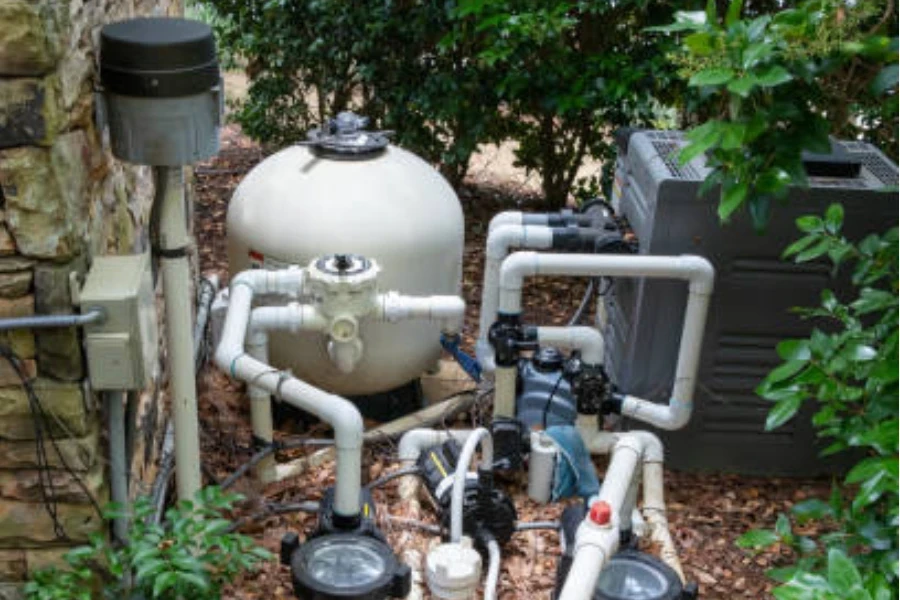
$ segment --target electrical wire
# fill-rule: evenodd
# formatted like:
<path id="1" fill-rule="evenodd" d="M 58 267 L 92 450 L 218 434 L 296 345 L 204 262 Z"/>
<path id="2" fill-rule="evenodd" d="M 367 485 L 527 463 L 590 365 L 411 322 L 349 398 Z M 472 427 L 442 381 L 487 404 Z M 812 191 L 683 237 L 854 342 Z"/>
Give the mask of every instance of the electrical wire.
<path id="1" fill-rule="evenodd" d="M 46 446 L 45 436 L 50 442 L 63 468 L 85 495 L 101 520 L 103 519 L 103 513 L 96 499 L 78 473 L 69 465 L 50 428 L 48 415 L 34 389 L 30 380 L 25 374 L 20 357 L 8 346 L 0 345 L 0 354 L 9 364 L 18 377 L 25 392 L 34 426 L 35 445 L 38 475 L 42 501 L 53 524 L 55 536 L 59 539 L 69 539 L 59 518 L 55 486 Z"/>
<path id="2" fill-rule="evenodd" d="M 553 399 L 565 375 L 565 369 L 563 369 L 556 381 L 549 395 L 544 407 L 542 414 L 542 425 L 544 430 L 546 430 L 548 425 L 547 420 L 549 410 L 552 404 Z"/>
<path id="3" fill-rule="evenodd" d="M 290 439 L 272 442 L 258 451 L 247 461 L 222 481 L 219 487 L 224 490 L 230 487 L 250 470 L 270 455 L 277 451 L 298 448 L 312 445 L 323 446 L 333 445 L 335 441 L 326 439 L 302 438 Z"/>
<path id="4" fill-rule="evenodd" d="M 229 533 L 236 531 L 248 524 L 275 516 L 300 512 L 317 513 L 320 508 L 320 504 L 315 501 L 304 501 L 293 503 L 267 503 L 262 510 L 247 516 L 241 518 L 231 524 L 226 531 Z"/>
<path id="5" fill-rule="evenodd" d="M 382 476 L 367 484 L 366 489 L 371 490 L 380 487 L 392 481 L 401 477 L 421 474 L 421 469 L 417 466 L 413 465 L 413 466 L 406 467 L 393 471 Z"/>
<path id="6" fill-rule="evenodd" d="M 515 531 L 520 532 L 539 530 L 559 530 L 562 524 L 558 521 L 533 521 L 531 522 L 517 522 L 515 525 Z"/>

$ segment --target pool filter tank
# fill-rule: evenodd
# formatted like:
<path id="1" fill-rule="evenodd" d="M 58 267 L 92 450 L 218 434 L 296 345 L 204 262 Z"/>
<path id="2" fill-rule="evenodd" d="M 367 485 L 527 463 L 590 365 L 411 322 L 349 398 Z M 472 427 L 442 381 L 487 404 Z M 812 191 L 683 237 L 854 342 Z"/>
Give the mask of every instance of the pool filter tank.
<path id="1" fill-rule="evenodd" d="M 270 156 L 252 169 L 233 194 L 227 217 L 229 267 L 232 274 L 251 268 L 280 269 L 292 265 L 306 265 L 314 258 L 327 255 L 362 255 L 378 263 L 380 288 L 414 296 L 459 294 L 464 236 L 463 214 L 456 194 L 439 173 L 419 157 L 389 143 L 386 134 L 364 130 L 365 119 L 344 112 L 323 127 L 310 133 L 310 139 Z M 394 323 L 368 321 L 360 324 L 359 338 L 363 344 L 361 357 L 350 373 L 341 370 L 329 354 L 327 337 L 317 332 L 273 332 L 270 338 L 270 360 L 276 367 L 291 370 L 299 378 L 334 393 L 352 396 L 368 395 L 395 389 L 419 377 L 436 363 L 441 353 L 439 325 L 422 321 Z"/>

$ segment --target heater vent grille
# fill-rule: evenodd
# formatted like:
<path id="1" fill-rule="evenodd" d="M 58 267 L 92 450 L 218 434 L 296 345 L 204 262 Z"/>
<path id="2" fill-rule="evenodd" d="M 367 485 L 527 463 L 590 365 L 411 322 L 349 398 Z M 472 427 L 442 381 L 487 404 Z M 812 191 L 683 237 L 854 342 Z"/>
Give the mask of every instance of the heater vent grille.
<path id="1" fill-rule="evenodd" d="M 666 166 L 673 177 L 683 180 L 695 180 L 700 178 L 699 174 L 696 169 L 691 164 L 681 165 L 678 156 L 683 144 L 678 141 L 654 141 L 653 144 L 654 149 L 663 161 Z"/>

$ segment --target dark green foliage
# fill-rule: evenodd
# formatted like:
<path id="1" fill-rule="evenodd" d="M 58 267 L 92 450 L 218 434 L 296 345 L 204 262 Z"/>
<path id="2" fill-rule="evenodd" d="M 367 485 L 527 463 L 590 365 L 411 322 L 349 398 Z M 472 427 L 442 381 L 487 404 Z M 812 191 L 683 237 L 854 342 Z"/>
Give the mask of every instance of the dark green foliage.
<path id="1" fill-rule="evenodd" d="M 254 568 L 259 561 L 269 559 L 271 555 L 246 536 L 231 532 L 231 523 L 222 517 L 241 497 L 225 493 L 214 487 L 202 489 L 193 501 L 183 500 L 166 512 L 163 524 L 153 524 L 149 518 L 154 509 L 149 499 L 141 497 L 134 503 L 127 545 L 115 548 L 101 534 L 95 534 L 88 545 L 75 548 L 66 554 L 67 569 L 50 568 L 34 573 L 25 590 L 27 600 L 181 600 L 216 600 L 221 597 L 222 588 L 240 572 Z M 120 507 L 111 506 L 106 516 L 111 519 L 123 514 Z"/>
<path id="2" fill-rule="evenodd" d="M 760 395 L 774 403 L 765 426 L 771 431 L 793 418 L 804 402 L 817 402 L 813 423 L 819 435 L 829 441 L 824 456 L 849 451 L 860 457 L 827 502 L 816 498 L 794 506 L 790 515 L 780 515 L 774 531 L 751 531 L 740 539 L 741 546 L 759 548 L 781 542 L 796 551 L 797 564 L 770 574 L 784 584 L 774 592 L 778 599 L 897 599 L 898 571 L 898 410 L 898 232 L 896 226 L 883 235 L 872 234 L 856 244 L 842 237 L 843 208 L 833 204 L 823 217 L 809 216 L 798 219 L 797 226 L 805 235 L 786 250 L 785 255 L 800 263 L 827 258 L 837 269 L 851 269 L 856 297 L 841 299 L 829 291 L 823 292 L 821 306 L 801 312 L 824 323 L 806 339 L 781 341 L 777 349 L 784 363 L 770 373 L 757 390 Z M 795 529 L 814 520 L 826 523 L 818 537 L 801 535 Z"/>
<path id="3" fill-rule="evenodd" d="M 457 2 L 417 1 L 348 3 L 332 0 L 293 2 L 282 0 L 202 0 L 215 13 L 213 20 L 223 48 L 245 62 L 251 81 L 248 100 L 240 106 L 236 117 L 250 136 L 282 144 L 302 138 L 308 129 L 341 110 L 352 109 L 374 118 L 378 126 L 396 131 L 396 141 L 436 164 L 454 184 L 462 180 L 477 144 L 512 139 L 518 142 L 517 157 L 521 166 L 542 174 L 545 194 L 551 203 L 562 204 L 573 186 L 576 172 L 585 156 L 608 159 L 615 155 L 608 135 L 616 125 L 651 123 L 657 98 L 666 99 L 683 87 L 673 80 L 673 69 L 664 58 L 671 40 L 641 35 L 641 28 L 668 20 L 671 9 L 659 0 L 628 0 L 615 6 L 583 0 L 509 0 L 502 2 L 463 0 Z"/>
<path id="4" fill-rule="evenodd" d="M 472 25 L 458 28 L 443 43 L 454 46 L 470 42 L 478 68 L 490 73 L 502 108 L 497 118 L 505 137 L 518 141 L 518 165 L 541 174 L 545 198 L 554 206 L 564 203 L 574 184 L 577 171 L 586 156 L 603 159 L 608 168 L 605 179 L 608 184 L 615 152 L 610 135 L 616 127 L 627 125 L 650 126 L 658 112 L 658 99 L 674 98 L 681 88 L 664 56 L 671 41 L 641 34 L 642 28 L 668 19 L 671 9 L 662 3 L 635 0 L 613 3 L 572 0 L 510 0 L 503 2 L 486 2 L 482 0 L 460 0 L 454 12 L 456 21 Z"/>
<path id="5" fill-rule="evenodd" d="M 712 0 L 705 12 L 677 13 L 675 23 L 654 30 L 681 34 L 681 52 L 674 57 L 689 85 L 696 90 L 698 103 L 712 118 L 688 133 L 690 144 L 681 154 L 682 162 L 706 152 L 712 171 L 705 186 L 721 185 L 719 216 L 724 221 L 745 204 L 757 228 L 764 228 L 773 201 L 784 198 L 790 184 L 807 184 L 801 158 L 802 151 L 830 152 L 829 135 L 868 138 L 890 152 L 895 150 L 897 131 L 897 38 L 888 38 L 890 23 L 896 33 L 896 13 L 874 0 L 846 3 L 839 0 L 806 0 L 795 7 L 775 13 L 742 18 L 743 0 L 732 0 L 723 17 Z"/>

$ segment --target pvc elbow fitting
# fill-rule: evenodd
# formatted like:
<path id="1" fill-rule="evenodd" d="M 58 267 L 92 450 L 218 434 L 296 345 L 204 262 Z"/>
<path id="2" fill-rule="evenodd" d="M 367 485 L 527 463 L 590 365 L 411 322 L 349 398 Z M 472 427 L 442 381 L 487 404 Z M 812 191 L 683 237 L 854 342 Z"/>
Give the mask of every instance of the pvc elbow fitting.
<path id="1" fill-rule="evenodd" d="M 712 293 L 714 285 L 715 274 L 715 270 L 711 263 L 706 259 L 700 256 L 694 255 L 682 255 L 678 257 L 680 266 L 688 273 L 690 292 L 694 293 L 707 295 Z"/>

